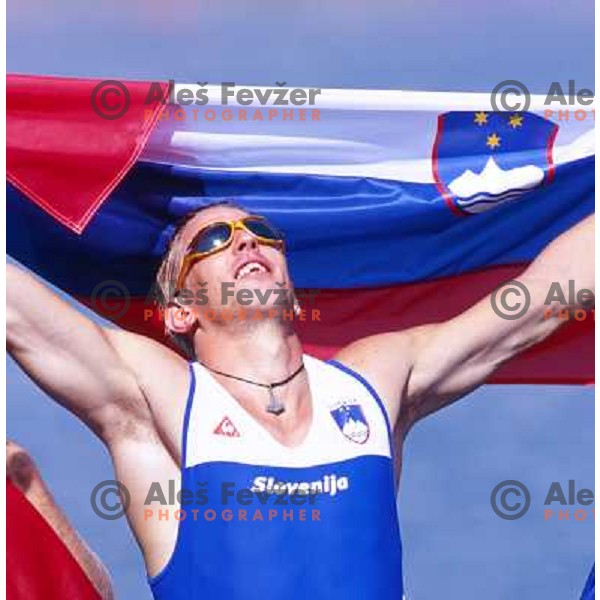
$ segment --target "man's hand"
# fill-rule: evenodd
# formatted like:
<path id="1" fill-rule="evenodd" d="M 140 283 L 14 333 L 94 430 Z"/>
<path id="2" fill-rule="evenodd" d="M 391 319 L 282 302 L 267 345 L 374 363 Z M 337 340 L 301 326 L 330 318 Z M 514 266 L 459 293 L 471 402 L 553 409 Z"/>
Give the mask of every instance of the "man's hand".
<path id="1" fill-rule="evenodd" d="M 443 407 L 479 386 L 499 367 L 514 356 L 547 337 L 566 321 L 555 317 L 548 318 L 548 311 L 558 314 L 558 310 L 580 308 L 578 302 L 564 306 L 555 300 L 551 305 L 545 304 L 553 284 L 557 282 L 566 295 L 570 280 L 574 280 L 576 290 L 594 290 L 594 216 L 586 219 L 553 241 L 524 272 L 518 279 L 528 290 L 532 302 L 523 317 L 513 320 L 503 319 L 494 311 L 490 295 L 460 315 L 444 323 L 424 326 L 401 332 L 378 335 L 363 339 L 343 349 L 336 358 L 363 374 L 381 394 L 391 420 L 404 433 L 420 418 Z M 586 302 L 584 308 L 591 308 L 591 303 Z"/>

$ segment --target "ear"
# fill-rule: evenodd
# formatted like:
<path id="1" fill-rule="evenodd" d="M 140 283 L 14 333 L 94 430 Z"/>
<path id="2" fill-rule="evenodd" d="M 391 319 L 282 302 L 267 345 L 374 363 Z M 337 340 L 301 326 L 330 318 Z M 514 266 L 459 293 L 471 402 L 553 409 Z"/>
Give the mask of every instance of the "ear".
<path id="1" fill-rule="evenodd" d="M 182 306 L 176 302 L 172 302 L 167 307 L 164 314 L 165 324 L 166 328 L 173 333 L 184 335 L 190 333 L 196 325 L 196 317 L 189 306 Z"/>

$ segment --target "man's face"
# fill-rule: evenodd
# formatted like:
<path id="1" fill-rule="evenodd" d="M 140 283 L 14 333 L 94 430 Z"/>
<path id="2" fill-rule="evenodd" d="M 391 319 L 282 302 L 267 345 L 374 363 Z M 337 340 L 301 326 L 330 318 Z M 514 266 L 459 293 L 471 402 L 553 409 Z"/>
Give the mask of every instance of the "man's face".
<path id="1" fill-rule="evenodd" d="M 245 229 L 236 229 L 231 244 L 223 250 L 196 261 L 190 268 L 183 284 L 187 295 L 195 294 L 194 303 L 191 307 L 199 316 L 200 322 L 204 321 L 201 313 L 211 309 L 218 311 L 224 309 L 234 310 L 238 309 L 289 310 L 290 306 L 291 289 L 285 256 L 281 250 L 261 243 L 259 239 Z M 181 240 L 184 247 L 188 247 L 200 230 L 213 223 L 234 221 L 249 215 L 242 210 L 225 206 L 217 206 L 205 210 L 187 224 Z M 286 290 L 285 301 L 282 305 L 284 295 L 274 290 Z M 196 304 L 200 299 L 203 304 Z"/>

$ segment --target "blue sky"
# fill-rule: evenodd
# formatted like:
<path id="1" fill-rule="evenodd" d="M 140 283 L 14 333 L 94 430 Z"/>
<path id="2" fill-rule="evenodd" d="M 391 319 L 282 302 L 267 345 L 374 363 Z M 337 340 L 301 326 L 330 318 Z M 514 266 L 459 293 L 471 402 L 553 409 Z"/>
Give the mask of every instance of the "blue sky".
<path id="1" fill-rule="evenodd" d="M 487 91 L 503 79 L 519 79 L 535 92 L 544 93 L 552 81 L 575 79 L 577 86 L 593 88 L 593 2 L 578 0 L 565 3 L 533 1 L 484 2 L 431 0 L 330 2 L 304 1 L 289 4 L 269 0 L 259 3 L 179 2 L 176 6 L 154 0 L 143 4 L 58 0 L 50 4 L 37 0 L 11 0 L 7 10 L 7 60 L 9 72 L 218 82 L 223 81 L 269 85 L 282 79 L 295 86 Z M 579 487 L 593 488 L 594 391 L 571 387 L 489 386 L 419 424 L 408 438 L 400 500 L 406 575 L 410 599 L 423 600 L 446 598 L 501 600 L 512 597 L 557 600 L 577 598 L 593 559 L 593 522 L 544 521 L 541 504 L 551 482 L 574 479 Z M 56 496 L 83 535 L 109 566 L 120 598 L 149 599 L 142 562 L 124 522 L 102 522 L 90 509 L 88 498 L 95 483 L 112 476 L 108 454 L 83 426 L 44 396 L 9 359 L 8 366 L 8 434 L 31 450 Z M 512 522 L 500 520 L 490 509 L 489 494 L 498 481 L 516 479 L 526 483 L 532 493 L 532 506 L 525 518 Z"/>
<path id="2" fill-rule="evenodd" d="M 230 81 L 268 85 L 283 79 L 292 85 L 486 91 L 504 79 L 520 79 L 536 92 L 544 92 L 553 79 L 575 79 L 583 87 L 593 88 L 594 4 L 588 0 L 554 1 L 495 0 L 477 3 L 472 0 L 374 0 L 303 0 L 292 3 L 264 0 L 259 4 L 236 0 L 224 4 L 213 1 L 180 0 L 172 4 L 154 0 L 138 3 L 109 0 L 100 3 L 89 0 L 54 0 L 50 5 L 42 0 L 10 0 L 7 13 L 7 58 L 9 70 L 32 73 L 143 78 L 173 78 L 179 81 Z"/>

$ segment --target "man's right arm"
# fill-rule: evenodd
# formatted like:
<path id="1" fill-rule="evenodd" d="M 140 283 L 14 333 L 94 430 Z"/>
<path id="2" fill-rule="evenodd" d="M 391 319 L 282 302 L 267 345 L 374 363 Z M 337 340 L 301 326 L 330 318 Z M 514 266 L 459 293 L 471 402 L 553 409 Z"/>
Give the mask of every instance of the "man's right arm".
<path id="1" fill-rule="evenodd" d="M 103 329 L 60 298 L 30 274 L 13 265 L 7 264 L 7 343 L 9 352 L 31 378 L 55 400 L 79 417 L 104 441 L 131 417 L 138 423 L 151 419 L 149 409 L 135 375 L 112 340 L 111 330 Z"/>
<path id="2" fill-rule="evenodd" d="M 179 474 L 181 430 L 189 384 L 189 369 L 185 360 L 162 344 L 151 339 L 115 328 L 102 328 L 62 300 L 33 276 L 12 265 L 7 265 L 7 340 L 10 353 L 30 377 L 54 399 L 85 422 L 107 446 L 113 460 L 117 479 L 125 483 L 130 494 L 131 503 L 127 515 L 144 553 L 149 572 L 156 573 L 164 566 L 174 547 L 177 530 L 170 521 L 150 521 L 145 517 L 146 499 L 150 484 L 158 480 L 165 490 L 171 480 L 178 480 Z"/>

